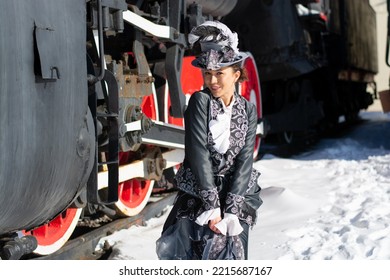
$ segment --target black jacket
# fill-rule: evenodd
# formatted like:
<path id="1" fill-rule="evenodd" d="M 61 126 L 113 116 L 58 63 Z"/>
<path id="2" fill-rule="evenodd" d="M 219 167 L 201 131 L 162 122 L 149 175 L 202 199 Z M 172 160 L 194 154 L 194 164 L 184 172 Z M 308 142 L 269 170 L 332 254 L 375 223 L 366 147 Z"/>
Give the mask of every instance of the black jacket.
<path id="1" fill-rule="evenodd" d="M 202 206 L 196 215 L 200 215 L 204 211 L 220 207 L 223 213 L 230 213 L 234 214 L 251 225 L 256 221 L 256 211 L 262 203 L 259 195 L 261 190 L 257 183 L 260 173 L 253 168 L 253 156 L 257 123 L 257 115 L 255 105 L 236 93 L 230 128 L 230 146 L 225 154 L 218 153 L 213 146 L 213 139 L 209 127 L 210 120 L 215 119 L 218 114 L 223 112 L 222 100 L 213 97 L 207 89 L 194 93 L 191 97 L 185 113 L 185 157 L 182 165 L 175 176 L 175 183 L 177 188 L 186 193 L 202 200 Z M 223 166 L 221 167 L 222 158 L 224 158 Z"/>

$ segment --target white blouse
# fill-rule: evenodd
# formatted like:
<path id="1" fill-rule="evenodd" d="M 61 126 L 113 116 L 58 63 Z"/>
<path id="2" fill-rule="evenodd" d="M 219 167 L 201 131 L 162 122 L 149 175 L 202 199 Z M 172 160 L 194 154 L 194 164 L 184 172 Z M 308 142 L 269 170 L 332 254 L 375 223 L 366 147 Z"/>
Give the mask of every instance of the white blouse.
<path id="1" fill-rule="evenodd" d="M 217 115 L 217 120 L 211 120 L 209 123 L 209 128 L 213 138 L 215 144 L 214 145 L 215 150 L 222 154 L 226 153 L 229 147 L 230 143 L 230 127 L 232 114 L 233 104 L 235 103 L 235 99 L 233 95 L 233 99 L 229 106 L 227 106 L 222 102 L 223 107 L 225 113 Z"/>

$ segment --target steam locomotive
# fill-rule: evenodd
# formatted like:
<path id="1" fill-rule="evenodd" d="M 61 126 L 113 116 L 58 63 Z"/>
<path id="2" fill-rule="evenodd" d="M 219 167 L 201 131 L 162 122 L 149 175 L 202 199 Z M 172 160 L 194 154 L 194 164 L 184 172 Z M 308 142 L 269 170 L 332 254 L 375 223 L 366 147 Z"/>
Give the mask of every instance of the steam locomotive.
<path id="1" fill-rule="evenodd" d="M 300 0 L 239 0 L 186 0 L 137 1 L 133 0 L 0 0 L 0 119 L 1 123 L 0 144 L 0 259 L 19 259 L 29 254 L 49 255 L 57 251 L 69 240 L 79 221 L 99 213 L 115 216 L 135 216 L 144 208 L 156 184 L 172 176 L 184 158 L 184 131 L 183 116 L 189 96 L 203 87 L 201 72 L 190 64 L 197 52 L 188 48 L 186 36 L 191 29 L 206 20 L 219 19 L 239 34 L 241 51 L 248 51 L 249 57 L 243 64 L 250 79 L 239 86 L 237 91 L 257 106 L 258 119 L 257 140 L 253 158 L 258 156 L 261 140 L 276 134 L 288 142 L 298 133 L 336 124 L 341 115 L 352 120 L 363 109 L 370 105 L 376 94 L 374 76 L 377 71 L 375 14 L 367 0 L 326 0 L 320 1 Z"/>

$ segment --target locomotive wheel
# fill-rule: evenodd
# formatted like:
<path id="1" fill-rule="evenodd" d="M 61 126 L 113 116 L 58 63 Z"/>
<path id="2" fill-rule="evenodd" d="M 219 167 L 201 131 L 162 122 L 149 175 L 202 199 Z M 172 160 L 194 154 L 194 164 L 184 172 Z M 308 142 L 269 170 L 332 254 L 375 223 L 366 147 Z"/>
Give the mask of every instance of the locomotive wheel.
<path id="1" fill-rule="evenodd" d="M 140 213 L 146 205 L 149 199 L 154 185 L 154 181 L 148 180 L 143 181 L 135 179 L 133 179 L 120 183 L 118 187 L 118 200 L 115 204 L 118 214 L 122 216 L 134 216 Z"/>
<path id="2" fill-rule="evenodd" d="M 154 185 L 154 181 L 150 180 L 145 180 L 131 179 L 124 182 L 119 183 L 118 188 L 118 201 L 114 204 L 118 215 L 123 216 L 134 216 L 140 213 L 146 205 L 149 199 Z M 153 120 L 158 120 L 159 113 L 158 113 L 156 93 L 154 89 L 151 94 L 147 96 L 144 96 L 141 105 L 142 110 L 144 114 L 148 117 Z M 129 152 L 120 152 L 119 155 L 119 163 L 120 165 L 128 163 L 130 161 L 131 153 Z"/>
<path id="3" fill-rule="evenodd" d="M 118 201 L 114 204 L 118 215 L 123 216 L 134 216 L 140 213 L 147 203 L 150 197 L 153 187 L 155 181 L 147 180 L 130 179 L 130 180 L 123 182 L 119 183 L 118 188 Z M 119 165 L 128 163 L 131 157 L 131 152 L 121 152 L 119 155 Z"/>
<path id="4" fill-rule="evenodd" d="M 38 245 L 34 252 L 35 254 L 40 255 L 48 255 L 53 253 L 60 249 L 69 239 L 77 225 L 77 224 L 82 212 L 82 208 L 68 208 L 54 219 L 48 223 L 30 231 L 22 232 L 26 235 L 32 235 L 37 239 Z"/>
<path id="5" fill-rule="evenodd" d="M 248 80 L 241 83 L 241 95 L 256 106 L 258 118 L 262 118 L 262 113 L 261 92 L 260 85 L 257 68 L 253 57 L 250 54 L 249 57 L 245 60 L 244 64 L 244 68 L 246 69 L 248 76 Z M 258 155 L 260 147 L 261 140 L 261 136 L 256 136 L 256 140 L 255 145 L 253 157 L 255 159 Z"/>

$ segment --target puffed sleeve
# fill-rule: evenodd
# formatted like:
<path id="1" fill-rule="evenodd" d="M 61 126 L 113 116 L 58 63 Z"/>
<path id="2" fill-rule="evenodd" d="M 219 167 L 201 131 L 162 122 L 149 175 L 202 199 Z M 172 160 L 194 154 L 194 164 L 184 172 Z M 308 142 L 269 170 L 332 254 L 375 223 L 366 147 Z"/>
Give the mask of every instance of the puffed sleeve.
<path id="1" fill-rule="evenodd" d="M 196 92 L 191 97 L 185 113 L 185 158 L 187 163 L 195 177 L 198 187 L 197 191 L 204 204 L 204 209 L 207 210 L 219 208 L 220 204 L 217 189 L 214 182 L 214 177 L 212 171 L 212 164 L 210 152 L 207 148 L 207 142 L 209 99 L 206 93 Z"/>
<path id="2" fill-rule="evenodd" d="M 231 178 L 227 195 L 224 212 L 232 214 L 239 215 L 243 205 L 246 191 L 248 189 L 249 183 L 251 179 L 253 167 L 253 157 L 255 140 L 256 136 L 257 118 L 256 108 L 253 103 L 247 102 L 248 129 L 245 138 L 245 143 L 242 149 L 237 155 L 235 159 L 235 170 Z"/>

